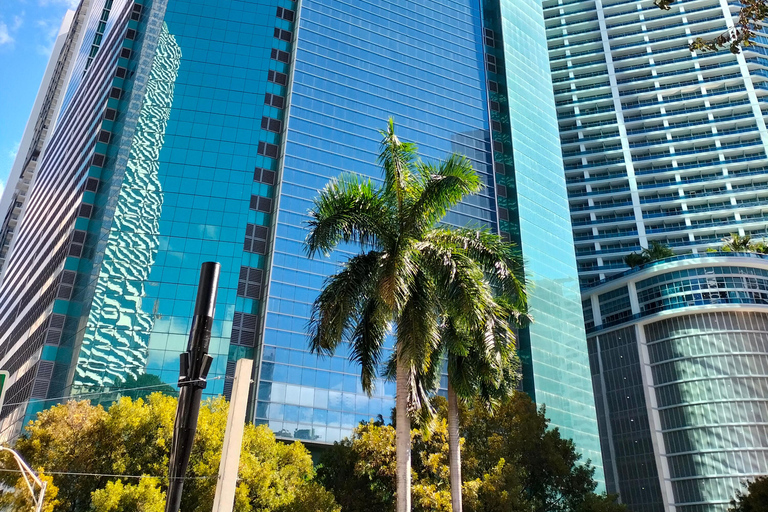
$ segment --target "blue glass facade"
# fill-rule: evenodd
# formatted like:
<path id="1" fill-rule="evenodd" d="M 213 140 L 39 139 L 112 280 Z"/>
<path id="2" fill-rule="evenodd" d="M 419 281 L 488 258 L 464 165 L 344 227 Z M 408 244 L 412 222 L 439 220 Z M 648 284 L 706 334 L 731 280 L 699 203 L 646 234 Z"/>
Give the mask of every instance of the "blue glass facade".
<path id="1" fill-rule="evenodd" d="M 428 2 L 367 2 L 306 0 L 301 5 L 282 174 L 266 320 L 256 416 L 284 436 L 331 442 L 345 436 L 358 422 L 381 414 L 388 418 L 394 403 L 394 384 L 380 382 L 373 397 L 363 394 L 356 365 L 348 361 L 343 348 L 331 359 L 322 359 L 308 352 L 306 328 L 311 306 L 325 279 L 346 256 L 340 253 L 329 259 L 308 260 L 304 255 L 307 213 L 318 190 L 344 170 L 380 179 L 381 174 L 375 163 L 381 137 L 378 132 L 390 115 L 396 119 L 399 137 L 418 143 L 423 158 L 439 158 L 455 150 L 466 154 L 485 179 L 487 190 L 450 214 L 449 223 L 496 226 L 487 101 L 482 70 L 481 12 L 476 2 L 456 1 Z"/>
<path id="2" fill-rule="evenodd" d="M 533 288 L 531 302 L 536 323 L 522 335 L 527 364 L 526 384 L 539 402 L 546 404 L 553 422 L 599 467 L 597 434 L 573 251 L 540 7 L 533 2 L 302 0 L 222 1 L 156 0 L 138 8 L 115 1 L 131 21 L 111 22 L 125 42 L 110 69 L 97 65 L 107 46 L 80 51 L 80 75 L 68 90 L 70 110 L 76 108 L 95 73 L 105 73 L 105 98 L 94 107 L 103 109 L 82 146 L 89 174 L 71 186 L 80 216 L 62 231 L 70 236 L 54 293 L 69 285 L 71 294 L 43 304 L 42 317 L 54 313 L 40 336 L 59 328 L 62 342 L 47 359 L 56 364 L 48 377 L 34 369 L 27 387 L 37 389 L 41 405 L 67 388 L 82 393 L 153 375 L 157 382 L 176 383 L 179 354 L 186 346 L 200 263 L 214 259 L 223 265 L 210 353 L 215 357 L 206 393 L 227 395 L 235 359 L 252 356 L 257 363 L 250 418 L 268 424 L 280 437 L 331 443 L 347 435 L 358 422 L 379 415 L 390 416 L 395 385 L 381 381 L 371 398 L 362 392 L 358 370 L 343 350 L 325 360 L 309 353 L 306 329 L 311 305 L 324 281 L 347 255 L 309 260 L 304 254 L 307 212 L 319 189 L 344 170 L 380 179 L 376 159 L 381 129 L 394 116 L 400 138 L 417 143 L 424 159 L 439 159 L 454 151 L 467 155 L 486 184 L 485 190 L 450 212 L 446 221 L 457 226 L 486 226 L 520 242 Z M 92 8 L 86 45 L 98 30 L 101 17 L 116 10 L 108 2 Z M 53 190 L 60 186 L 53 176 L 45 185 Z"/>

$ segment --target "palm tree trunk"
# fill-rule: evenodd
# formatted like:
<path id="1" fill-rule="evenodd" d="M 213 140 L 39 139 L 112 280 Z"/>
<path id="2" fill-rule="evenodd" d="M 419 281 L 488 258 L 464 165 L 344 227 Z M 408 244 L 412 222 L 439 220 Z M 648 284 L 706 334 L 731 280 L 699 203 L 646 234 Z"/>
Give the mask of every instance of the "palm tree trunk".
<path id="1" fill-rule="evenodd" d="M 460 441 L 459 430 L 459 413 L 457 396 L 449 380 L 448 387 L 448 432 L 449 454 L 450 487 L 451 493 L 452 512 L 462 512 L 462 489 L 461 466 Z"/>
<path id="2" fill-rule="evenodd" d="M 398 355 L 396 381 L 396 476 L 397 512 L 411 512 L 411 452 L 410 419 L 408 415 L 409 368 L 406 362 Z"/>

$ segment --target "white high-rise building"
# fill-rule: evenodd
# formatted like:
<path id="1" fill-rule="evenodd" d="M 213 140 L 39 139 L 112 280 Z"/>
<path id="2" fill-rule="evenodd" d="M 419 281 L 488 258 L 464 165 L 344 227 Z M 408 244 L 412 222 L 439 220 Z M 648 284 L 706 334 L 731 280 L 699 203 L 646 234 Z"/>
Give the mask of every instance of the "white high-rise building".
<path id="1" fill-rule="evenodd" d="M 4 268 L 4 264 L 29 191 L 35 178 L 37 163 L 41 158 L 50 135 L 53 131 L 61 109 L 63 96 L 71 77 L 76 47 L 83 34 L 83 23 L 91 0 L 85 0 L 79 4 L 77 10 L 70 10 L 65 14 L 32 109 L 4 190 L 0 199 L 0 215 L 2 219 L 0 230 L 0 271 Z"/>
<path id="2" fill-rule="evenodd" d="M 670 246 L 678 253 L 701 252 L 721 244 L 721 239 L 732 233 L 762 238 L 768 226 L 768 133 L 764 117 L 768 111 L 768 58 L 762 37 L 737 56 L 727 51 L 692 54 L 688 46 L 696 37 L 713 38 L 733 27 L 740 7 L 737 2 L 722 0 L 676 0 L 666 12 L 648 0 L 629 2 L 622 0 L 547 0 L 543 3 L 578 262 L 582 286 L 627 269 L 622 258 L 655 240 Z"/>
<path id="3" fill-rule="evenodd" d="M 768 134 L 764 117 L 768 112 L 768 41 L 761 36 L 741 52 L 691 52 L 688 47 L 698 36 L 708 40 L 733 29 L 741 5 L 729 0 L 676 0 L 666 12 L 647 0 L 545 0 L 543 4 L 590 356 L 607 487 L 635 512 L 726 512 L 729 502 L 744 481 L 768 472 L 768 403 L 765 399 L 768 369 L 766 256 L 742 253 L 706 253 L 734 233 L 762 239 L 768 230 Z M 663 243 L 679 255 L 628 272 L 623 257 L 654 242 Z"/>

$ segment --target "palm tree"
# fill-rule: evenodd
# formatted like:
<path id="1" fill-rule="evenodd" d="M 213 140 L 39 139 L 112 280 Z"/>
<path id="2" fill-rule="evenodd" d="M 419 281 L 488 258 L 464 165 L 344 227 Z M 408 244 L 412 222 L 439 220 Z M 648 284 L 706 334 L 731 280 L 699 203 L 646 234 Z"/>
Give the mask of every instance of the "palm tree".
<path id="1" fill-rule="evenodd" d="M 657 241 L 652 241 L 648 248 L 642 250 L 641 255 L 645 258 L 646 262 L 651 262 L 669 257 L 676 256 L 673 250 L 667 246 Z"/>
<path id="2" fill-rule="evenodd" d="M 750 235 L 742 236 L 734 232 L 730 237 L 722 239 L 725 244 L 721 247 L 721 251 L 730 252 L 749 252 L 753 250 L 753 246 Z"/>
<path id="3" fill-rule="evenodd" d="M 442 353 L 447 357 L 448 384 L 447 395 L 448 408 L 447 412 L 449 453 L 449 471 L 452 506 L 453 512 L 462 512 L 462 497 L 461 460 L 459 425 L 459 401 L 470 401 L 493 411 L 501 401 L 512 394 L 519 380 L 519 361 L 515 349 L 515 339 L 508 320 L 510 316 L 519 317 L 518 307 L 513 307 L 512 311 L 503 307 L 488 315 L 486 328 L 468 332 L 464 331 L 450 318 L 446 319 L 441 330 Z"/>
<path id="4" fill-rule="evenodd" d="M 624 263 L 631 268 L 639 267 L 643 265 L 648 262 L 645 257 L 641 254 L 634 252 L 629 254 L 624 257 Z"/>
<path id="5" fill-rule="evenodd" d="M 310 212 L 310 232 L 306 241 L 307 255 L 328 254 L 342 243 L 358 245 L 361 252 L 347 260 L 340 271 L 329 278 L 313 305 L 309 326 L 311 351 L 331 355 L 342 341 L 348 341 L 352 359 L 359 363 L 363 390 L 371 393 L 382 358 L 385 339 L 390 330 L 395 336 L 394 360 L 396 385 L 396 404 L 397 512 L 410 511 L 410 419 L 416 411 L 427 409 L 429 389 L 422 378 L 433 365 L 432 359 L 440 342 L 440 324 L 446 313 L 471 333 L 485 323 L 490 311 L 502 307 L 494 300 L 492 287 L 496 284 L 503 289 L 513 289 L 512 270 L 503 260 L 485 276 L 483 270 L 491 259 L 483 243 L 489 234 L 436 227 L 446 213 L 466 196 L 481 191 L 481 182 L 466 158 L 455 154 L 435 164 L 425 163 L 418 159 L 416 145 L 400 141 L 395 134 L 394 123 L 391 118 L 383 135 L 378 161 L 383 170 L 384 180 L 382 187 L 352 174 L 343 174 L 328 184 L 317 197 Z"/>

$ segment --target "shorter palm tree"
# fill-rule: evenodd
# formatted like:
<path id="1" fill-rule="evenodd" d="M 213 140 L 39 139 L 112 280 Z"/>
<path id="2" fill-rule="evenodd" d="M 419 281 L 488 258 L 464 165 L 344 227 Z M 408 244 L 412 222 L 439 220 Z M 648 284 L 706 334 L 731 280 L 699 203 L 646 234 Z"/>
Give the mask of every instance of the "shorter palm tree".
<path id="1" fill-rule="evenodd" d="M 733 233 L 727 238 L 721 239 L 724 243 L 720 250 L 726 252 L 750 252 L 754 250 L 750 235 L 741 236 L 737 233 Z"/>
<path id="2" fill-rule="evenodd" d="M 667 246 L 657 241 L 652 241 L 647 249 L 643 249 L 641 254 L 646 260 L 646 262 L 652 262 L 674 256 L 676 255 L 673 250 Z"/>

